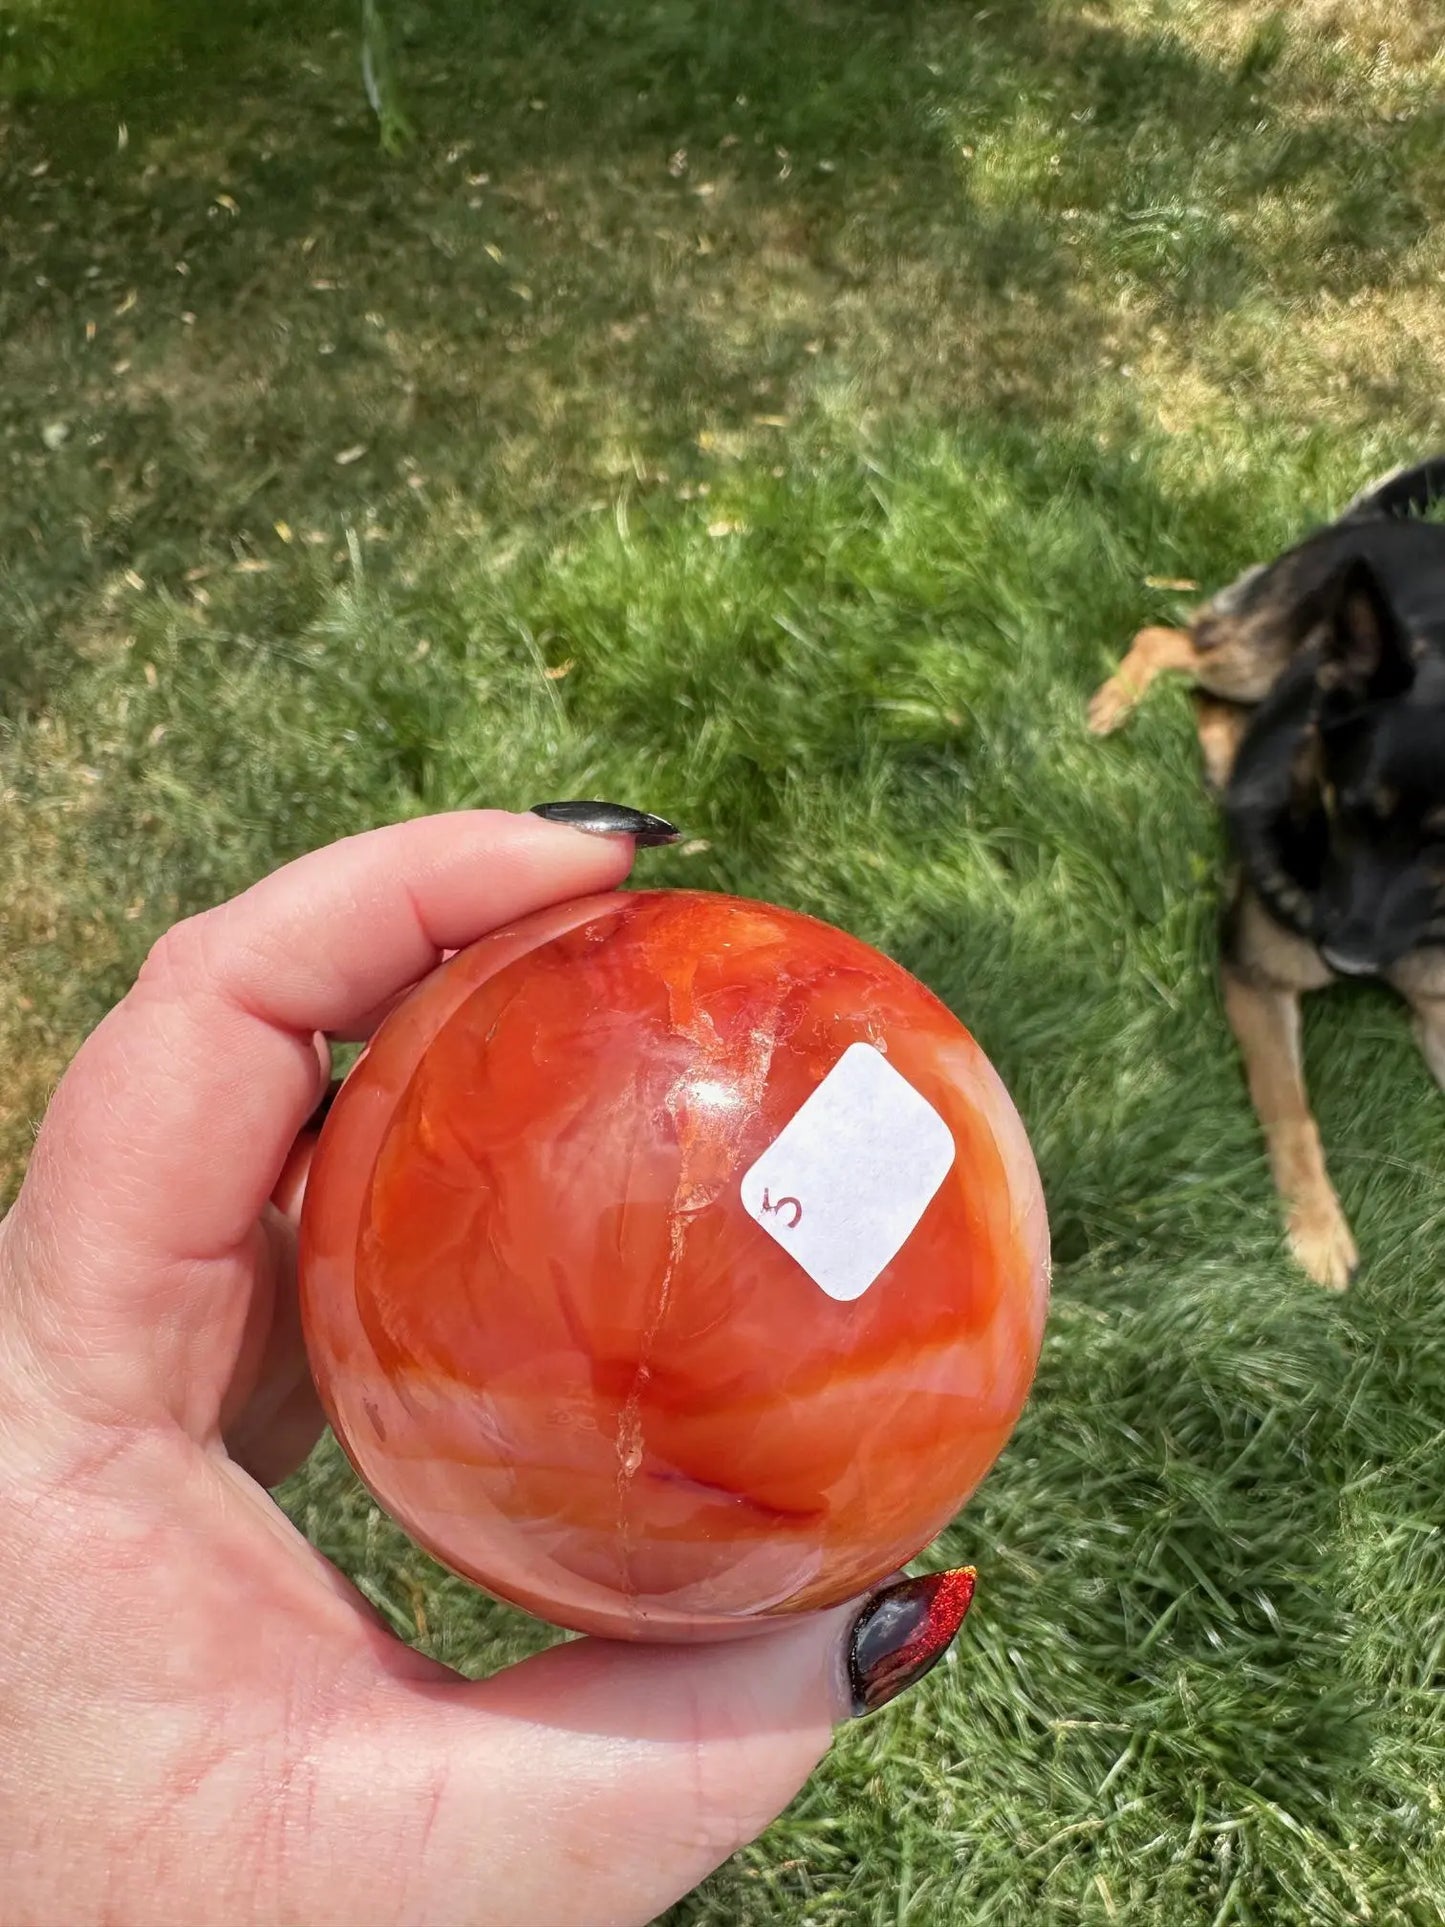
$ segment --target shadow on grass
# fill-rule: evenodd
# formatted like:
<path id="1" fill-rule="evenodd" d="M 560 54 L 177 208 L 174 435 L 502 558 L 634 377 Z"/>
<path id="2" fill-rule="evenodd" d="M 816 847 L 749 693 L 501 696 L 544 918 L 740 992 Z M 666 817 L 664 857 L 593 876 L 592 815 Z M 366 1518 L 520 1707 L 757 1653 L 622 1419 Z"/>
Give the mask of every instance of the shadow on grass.
<path id="1" fill-rule="evenodd" d="M 1213 823 L 1162 702 L 1124 746 L 1082 747 L 1080 698 L 1141 613 L 1148 568 L 1218 580 L 1297 531 L 1303 492 L 1340 454 L 1293 444 L 1278 486 L 1236 447 L 1195 485 L 1130 403 L 1122 364 L 1142 329 L 1199 327 L 1244 301 L 1385 288 L 1420 229 L 1432 109 L 1382 127 L 1344 80 L 1322 108 L 1277 33 L 1230 70 L 1156 26 L 1127 32 L 1073 6 L 570 4 L 397 9 L 402 74 L 424 145 L 388 165 L 360 100 L 355 37 L 328 6 L 232 8 L 214 29 L 177 0 L 137 3 L 89 51 L 53 33 L 4 119 L 0 316 L 13 370 L 0 396 L 0 683 L 10 712 L 43 705 L 75 674 L 66 765 L 33 817 L 57 838 L 33 926 L 56 1037 L 80 1035 L 163 921 L 376 814 L 622 779 L 705 814 L 716 851 L 657 877 L 729 886 L 809 907 L 888 947 L 963 1012 L 1014 1087 L 1041 1155 L 1066 1272 L 1037 1405 L 949 1545 L 992 1567 L 977 1624 L 977 1690 L 951 1715 L 940 1678 L 920 1703 L 945 1736 L 889 1719 L 932 1779 L 913 1836 L 937 1880 L 1007 1851 L 1016 1894 L 1063 1867 L 1089 1920 L 1090 1826 L 1118 1821 L 1109 1869 L 1198 1882 L 1170 1918 L 1227 1918 L 1230 1827 L 1294 1878 L 1331 1841 L 1400 1694 L 1429 1691 L 1439 1626 L 1425 1522 L 1440 1481 L 1441 1333 L 1401 1257 L 1374 1300 L 1337 1310 L 1283 1282 L 1267 1179 L 1210 985 Z M 319 1539 L 379 1587 L 394 1624 L 472 1669 L 514 1652 L 517 1634 L 373 1532 L 368 1506 L 318 1477 Z M 850 1902 L 855 1871 L 900 1920 L 899 1819 L 868 1789 L 884 1740 L 855 1737 L 802 1823 Z M 1372 1103 L 1355 1135 L 1418 1174 L 1388 1194 L 1398 1222 L 1420 1206 L 1428 1120 L 1352 1076 L 1338 1105 Z M 809 1918 L 803 1886 L 760 1915 L 737 1868 L 678 1919 Z M 1409 1758 L 1361 1836 L 1386 1872 L 1424 1770 Z M 1391 1629 L 1342 1661 L 1378 1550 Z"/>
<path id="2" fill-rule="evenodd" d="M 969 414 L 1056 428 L 1118 377 L 1130 335 L 1119 300 L 1184 321 L 1330 277 L 1344 294 L 1386 278 L 1428 217 L 1417 185 L 1440 129 L 1425 115 L 1380 128 L 1349 106 L 1294 123 L 1285 39 L 1267 37 L 1234 69 L 1204 59 L 1164 27 L 1126 32 L 1070 7 L 873 6 L 845 0 L 711 7 L 684 0 L 624 9 L 593 0 L 539 0 L 485 13 L 459 2 L 393 10 L 400 65 L 424 142 L 398 166 L 381 157 L 359 87 L 357 38 L 328 5 L 202 10 L 179 0 L 133 0 L 117 9 L 35 8 L 6 41 L 11 123 L 0 157 L 5 259 L 0 326 L 13 348 L 0 425 L 11 477 L 0 533 L 16 605 L 0 681 L 35 688 L 57 613 L 124 568 L 174 587 L 195 564 L 255 554 L 274 525 L 379 514 L 403 535 L 450 491 L 488 515 L 518 516 L 590 490 L 685 484 L 706 476 L 719 448 L 762 445 L 811 409 L 903 410 L 948 423 Z M 1251 209 L 1305 196 L 1288 251 Z"/>

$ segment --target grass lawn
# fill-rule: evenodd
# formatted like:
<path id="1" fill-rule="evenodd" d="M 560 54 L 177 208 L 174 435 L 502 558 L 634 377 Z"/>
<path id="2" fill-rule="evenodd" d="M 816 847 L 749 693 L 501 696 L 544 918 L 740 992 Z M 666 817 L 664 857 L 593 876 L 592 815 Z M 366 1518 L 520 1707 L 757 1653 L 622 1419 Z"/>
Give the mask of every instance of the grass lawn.
<path id="1" fill-rule="evenodd" d="M 819 913 L 889 950 L 957 1008 L 1001 1068 L 1030 1127 L 1051 1202 L 1057 1297 L 1035 1398 L 1004 1459 L 935 1555 L 977 1562 L 980 1594 L 954 1662 L 878 1719 L 849 1732 L 785 1819 L 667 1918 L 669 1927 L 916 1927 L 923 1923 L 1429 1923 L 1445 1916 L 1445 1312 L 1441 1100 L 1388 999 L 1343 989 L 1309 1013 L 1307 1053 L 1332 1167 L 1367 1261 L 1350 1295 L 1329 1300 L 1291 1271 L 1212 975 L 1220 851 L 1181 691 L 1162 691 L 1122 738 L 1088 740 L 1081 707 L 1131 632 L 1284 543 L 1382 467 L 1445 444 L 1445 70 L 1436 0 L 994 0 L 524 0 L 393 5 L 396 57 L 419 142 L 388 160 L 362 97 L 350 5 L 115 0 L 103 10 L 12 0 L 0 32 L 0 1187 L 12 1189 L 50 1080 L 168 922 L 305 848 L 398 813 L 598 793 L 675 815 L 693 840 L 644 860 L 647 880 L 731 888 Z M 466 1671 L 486 1671 L 547 1635 L 448 1579 L 385 1524 L 325 1447 L 285 1503 L 406 1636 Z"/>

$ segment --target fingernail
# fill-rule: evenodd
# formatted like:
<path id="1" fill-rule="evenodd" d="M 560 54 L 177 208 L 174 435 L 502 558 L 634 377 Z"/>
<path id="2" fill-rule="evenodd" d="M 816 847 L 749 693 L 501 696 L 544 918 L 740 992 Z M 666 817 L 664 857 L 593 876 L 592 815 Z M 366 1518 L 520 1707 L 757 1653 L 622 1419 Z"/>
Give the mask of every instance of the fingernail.
<path id="1" fill-rule="evenodd" d="M 604 835 L 627 835 L 633 837 L 639 846 L 648 847 L 672 843 L 683 833 L 670 822 L 662 817 L 626 806 L 598 801 L 561 801 L 535 805 L 530 812 L 546 820 L 561 823 L 586 832 Z"/>
<path id="2" fill-rule="evenodd" d="M 304 1132 L 318 1132 L 329 1113 L 344 1080 L 340 1076 L 331 1078 L 324 1093 L 303 1127 Z"/>
<path id="3" fill-rule="evenodd" d="M 856 1719 L 875 1712 L 925 1676 L 941 1660 L 955 1638 L 968 1611 L 975 1589 L 976 1572 L 971 1567 L 931 1573 L 894 1582 L 870 1597 L 852 1627 L 847 1650 L 847 1671 L 852 1714 Z"/>

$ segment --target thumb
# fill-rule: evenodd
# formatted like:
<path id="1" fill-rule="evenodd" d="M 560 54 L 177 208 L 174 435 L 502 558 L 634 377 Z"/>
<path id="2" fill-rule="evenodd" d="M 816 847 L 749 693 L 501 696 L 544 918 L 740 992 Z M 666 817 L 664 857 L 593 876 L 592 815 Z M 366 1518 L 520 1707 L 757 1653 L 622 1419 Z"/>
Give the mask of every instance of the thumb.
<path id="1" fill-rule="evenodd" d="M 359 1927 L 403 1921 L 437 1927 L 644 1927 L 779 1815 L 821 1759 L 839 1722 L 880 1705 L 938 1663 L 957 1632 L 972 1593 L 971 1571 L 895 1581 L 860 1603 L 750 1638 L 698 1647 L 625 1646 L 592 1639 L 562 1645 L 480 1683 L 400 1679 L 341 1735 L 322 1774 L 351 1834 L 310 1821 L 297 1845 L 308 1855 L 298 1917 Z"/>

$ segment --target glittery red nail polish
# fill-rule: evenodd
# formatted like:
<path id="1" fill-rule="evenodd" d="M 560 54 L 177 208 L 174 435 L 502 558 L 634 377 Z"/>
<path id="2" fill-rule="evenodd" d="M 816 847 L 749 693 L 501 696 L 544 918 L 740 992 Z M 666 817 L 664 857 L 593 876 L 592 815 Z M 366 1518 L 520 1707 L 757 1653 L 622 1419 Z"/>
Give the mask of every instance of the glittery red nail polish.
<path id="1" fill-rule="evenodd" d="M 868 1602 L 853 1628 L 848 1649 L 848 1672 L 854 1717 L 877 1711 L 937 1665 L 956 1636 L 973 1598 L 976 1574 L 973 1568 L 961 1568 L 905 1579 L 883 1589 Z"/>

